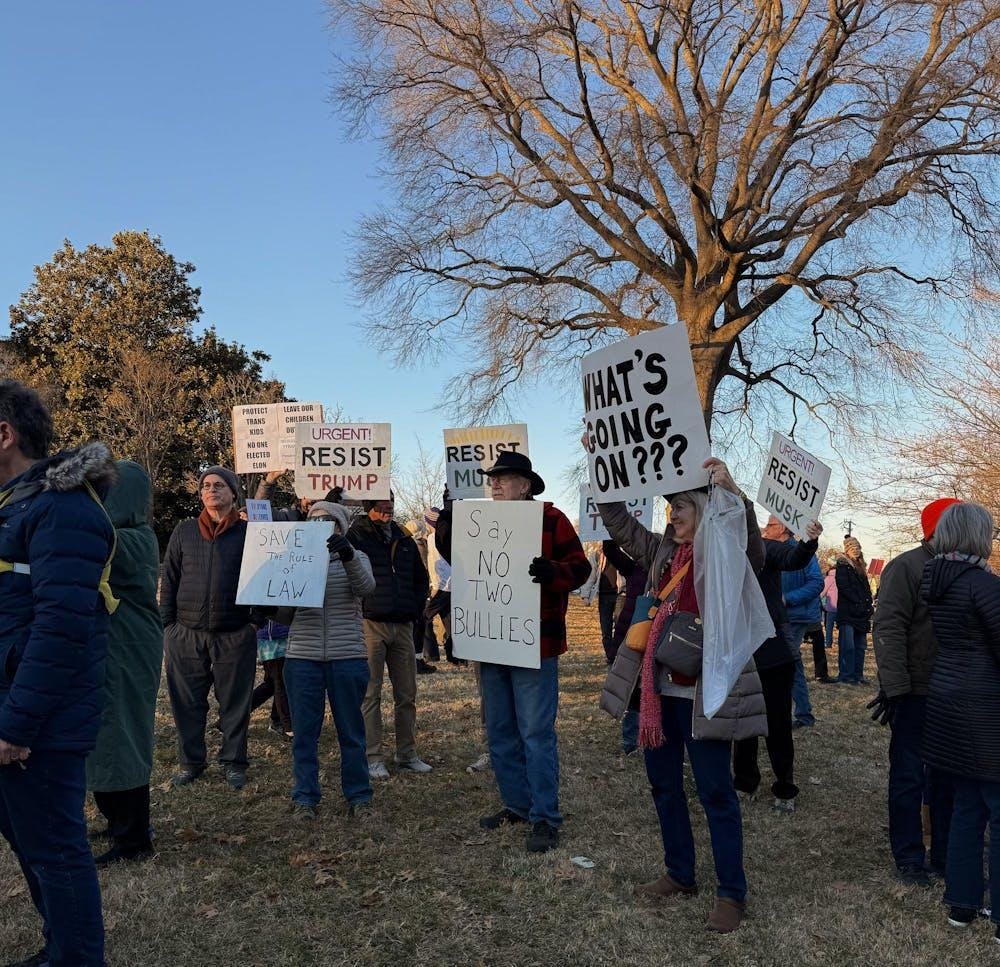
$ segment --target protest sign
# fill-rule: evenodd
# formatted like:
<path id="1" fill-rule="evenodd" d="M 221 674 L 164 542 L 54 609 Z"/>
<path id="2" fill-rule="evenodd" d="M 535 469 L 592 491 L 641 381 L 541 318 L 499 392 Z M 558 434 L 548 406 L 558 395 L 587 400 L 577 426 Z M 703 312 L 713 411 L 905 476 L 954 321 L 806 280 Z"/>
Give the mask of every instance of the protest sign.
<path id="1" fill-rule="evenodd" d="M 272 506 L 269 500 L 247 499 L 246 504 L 247 522 L 269 522 L 273 520 Z"/>
<path id="2" fill-rule="evenodd" d="M 584 484 L 580 489 L 580 504 L 578 534 L 581 542 L 601 541 L 610 540 L 610 535 L 604 525 L 590 487 Z M 653 518 L 653 498 L 645 497 L 626 501 L 628 512 L 638 520 L 648 529 L 652 530 Z"/>
<path id="3" fill-rule="evenodd" d="M 303 423 L 296 426 L 295 461 L 295 489 L 298 496 L 310 499 L 323 499 L 330 490 L 339 487 L 343 489 L 345 499 L 368 500 L 388 500 L 390 495 L 391 427 L 389 423 L 327 424 Z"/>
<path id="4" fill-rule="evenodd" d="M 590 479 L 595 498 L 601 502 L 620 501 L 706 486 L 709 474 L 701 466 L 710 455 L 710 445 L 696 385 L 686 326 L 675 322 L 586 355 L 581 363 Z"/>
<path id="5" fill-rule="evenodd" d="M 324 599 L 329 561 L 329 553 L 326 543 L 334 529 L 331 521 L 308 521 L 304 522 L 248 522 L 236 599 L 237 605 L 253 605 L 307 607 L 321 607 Z"/>
<path id="6" fill-rule="evenodd" d="M 783 522 L 796 536 L 804 537 L 805 528 L 811 521 L 817 521 L 830 480 L 831 469 L 809 453 L 779 433 L 774 432 L 757 500 L 771 514 Z"/>
<path id="7" fill-rule="evenodd" d="M 511 666 L 540 668 L 540 586 L 532 581 L 528 571 L 532 560 L 541 553 L 543 504 L 535 501 L 464 501 L 453 504 L 451 625 L 455 657 Z"/>
<path id="8" fill-rule="evenodd" d="M 293 403 L 255 404 L 233 407 L 233 445 L 237 473 L 264 473 L 277 470 L 287 470 L 293 468 L 295 428 L 301 422 L 322 422 L 323 413 L 321 403 Z"/>
<path id="9" fill-rule="evenodd" d="M 482 498 L 491 496 L 489 480 L 482 472 L 493 466 L 499 454 L 504 451 L 515 451 L 528 456 L 527 426 L 523 423 L 499 426 L 481 427 L 443 430 L 446 458 L 446 481 L 452 499 Z"/>

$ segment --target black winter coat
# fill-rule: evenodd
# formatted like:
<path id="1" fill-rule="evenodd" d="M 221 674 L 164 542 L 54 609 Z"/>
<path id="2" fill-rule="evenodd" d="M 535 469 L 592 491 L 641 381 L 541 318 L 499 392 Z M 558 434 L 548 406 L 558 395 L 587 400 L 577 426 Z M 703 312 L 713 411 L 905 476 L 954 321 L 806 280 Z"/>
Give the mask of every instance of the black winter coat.
<path id="1" fill-rule="evenodd" d="M 177 525 L 170 538 L 164 560 L 160 599 L 160 610 L 164 628 L 176 622 L 191 630 L 207 632 L 231 632 L 246 627 L 250 622 L 250 607 L 236 605 L 235 601 L 247 527 L 246 522 L 240 521 L 231 526 L 214 541 L 206 541 L 201 535 L 197 519 L 189 519 Z"/>
<path id="2" fill-rule="evenodd" d="M 391 535 L 388 539 L 380 527 L 364 515 L 355 521 L 347 535 L 352 544 L 366 554 L 371 564 L 376 585 L 374 591 L 363 599 L 363 616 L 370 620 L 401 623 L 413 621 L 423 612 L 429 592 L 429 577 L 415 541 L 401 530 L 395 522 L 390 523 Z"/>
<path id="3" fill-rule="evenodd" d="M 926 762 L 940 770 L 981 781 L 1000 782 L 1000 577 L 967 562 L 934 559 L 925 568 L 920 593 L 928 603 L 937 643 L 937 652 L 927 699 L 923 754 Z"/>
<path id="4" fill-rule="evenodd" d="M 873 600 L 870 586 L 866 577 L 861 575 L 853 564 L 845 558 L 840 558 L 836 566 L 836 579 L 838 598 L 836 621 L 838 626 L 850 625 L 859 632 L 866 633 L 870 631 L 873 612 Z"/>
<path id="5" fill-rule="evenodd" d="M 781 574 L 785 571 L 797 571 L 807 566 L 817 552 L 818 542 L 814 540 L 795 543 L 764 539 L 765 564 L 757 576 L 771 618 L 776 630 L 775 636 L 765 641 L 754 654 L 754 660 L 758 671 L 794 662 L 797 657 L 787 637 L 786 630 L 788 620 L 782 594 Z"/>

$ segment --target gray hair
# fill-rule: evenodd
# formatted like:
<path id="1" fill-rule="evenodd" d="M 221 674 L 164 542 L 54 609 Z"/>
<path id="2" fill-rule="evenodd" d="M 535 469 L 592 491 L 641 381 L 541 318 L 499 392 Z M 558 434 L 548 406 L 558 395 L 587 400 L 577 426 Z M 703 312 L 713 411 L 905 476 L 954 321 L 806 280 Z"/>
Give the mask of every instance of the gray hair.
<path id="1" fill-rule="evenodd" d="M 667 500 L 672 505 L 678 501 L 685 501 L 694 507 L 695 513 L 695 526 L 697 527 L 700 523 L 708 503 L 708 494 L 704 489 L 684 491 L 668 495 Z"/>
<path id="2" fill-rule="evenodd" d="M 968 502 L 961 502 L 950 507 L 943 513 L 936 527 L 932 540 L 932 548 L 937 555 L 955 552 L 986 558 L 990 558 L 995 527 L 994 520 L 988 510 L 980 504 Z"/>

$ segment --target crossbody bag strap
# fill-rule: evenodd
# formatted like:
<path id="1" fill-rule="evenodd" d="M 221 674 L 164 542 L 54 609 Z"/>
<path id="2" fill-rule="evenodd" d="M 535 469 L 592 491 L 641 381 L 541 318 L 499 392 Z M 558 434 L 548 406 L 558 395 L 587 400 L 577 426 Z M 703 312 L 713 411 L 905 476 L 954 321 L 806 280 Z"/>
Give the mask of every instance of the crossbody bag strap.
<path id="1" fill-rule="evenodd" d="M 691 562 L 687 561 L 681 568 L 670 580 L 661 592 L 657 596 L 660 602 L 665 602 L 680 584 L 686 576 L 691 566 Z"/>

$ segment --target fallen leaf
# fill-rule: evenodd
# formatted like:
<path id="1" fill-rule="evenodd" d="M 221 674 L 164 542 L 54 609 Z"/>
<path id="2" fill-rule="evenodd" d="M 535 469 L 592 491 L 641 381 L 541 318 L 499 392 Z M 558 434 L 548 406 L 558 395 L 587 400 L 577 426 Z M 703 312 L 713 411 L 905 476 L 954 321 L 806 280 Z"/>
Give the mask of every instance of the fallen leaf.
<path id="1" fill-rule="evenodd" d="M 488 838 L 484 838 L 477 840 L 468 840 L 463 842 L 463 846 L 471 847 L 482 846 L 487 844 L 489 840 Z"/>
<path id="2" fill-rule="evenodd" d="M 177 838 L 186 843 L 193 843 L 204 839 L 204 835 L 196 830 L 189 828 L 179 828 L 176 833 Z"/>
<path id="3" fill-rule="evenodd" d="M 6 895 L 9 899 L 24 894 L 27 888 L 25 882 L 20 881 L 9 889 Z"/>
<path id="4" fill-rule="evenodd" d="M 209 905 L 203 905 L 196 908 L 196 913 L 206 919 L 211 919 L 216 917 L 219 915 L 219 911 L 215 906 Z"/>

